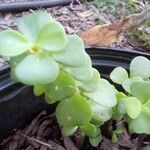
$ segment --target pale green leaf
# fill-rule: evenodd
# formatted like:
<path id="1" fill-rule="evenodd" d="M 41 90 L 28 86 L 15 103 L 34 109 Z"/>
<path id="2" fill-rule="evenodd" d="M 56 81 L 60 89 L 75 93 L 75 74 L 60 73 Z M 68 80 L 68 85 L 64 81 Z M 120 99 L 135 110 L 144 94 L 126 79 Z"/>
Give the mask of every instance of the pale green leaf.
<path id="1" fill-rule="evenodd" d="M 59 71 L 59 69 L 57 63 L 53 61 L 50 57 L 46 55 L 42 55 L 30 54 L 21 61 L 16 68 L 16 73 L 17 77 L 20 81 L 21 82 L 28 85 L 32 85 L 47 84 L 52 82 L 57 78 Z"/>
<path id="2" fill-rule="evenodd" d="M 145 57 L 141 56 L 137 56 L 139 57 L 135 57 L 132 61 L 130 65 L 130 73 L 131 77 L 138 76 L 139 76 L 144 79 L 148 79 L 150 76 L 150 60 Z"/>
<path id="3" fill-rule="evenodd" d="M 111 140 L 112 140 L 112 143 L 117 143 L 118 139 L 118 138 L 115 132 L 113 132 Z"/>
<path id="4" fill-rule="evenodd" d="M 110 108 L 100 105 L 100 104 L 93 101 L 90 101 L 92 108 L 92 110 L 94 118 L 96 117 L 97 120 L 101 122 L 104 122 L 108 120 L 112 117 L 112 110 Z"/>
<path id="5" fill-rule="evenodd" d="M 123 80 L 122 86 L 126 92 L 127 91 L 130 95 L 131 93 L 131 84 L 137 81 L 143 81 L 143 79 L 141 77 L 137 76 L 135 77 L 134 77 L 127 79 L 124 81 Z"/>
<path id="6" fill-rule="evenodd" d="M 19 55 L 30 49 L 32 47 L 32 43 L 27 40 L 29 39 L 27 39 L 22 35 L 18 32 L 13 30 L 4 30 L 6 31 L 1 31 L 0 34 L 0 55 L 5 56 L 11 57 Z"/>
<path id="7" fill-rule="evenodd" d="M 128 78 L 128 74 L 126 70 L 125 69 L 121 67 L 118 67 L 116 68 L 112 71 L 110 75 L 110 79 L 114 82 L 118 84 L 122 84 L 122 82 L 126 80 Z"/>
<path id="8" fill-rule="evenodd" d="M 143 103 L 147 100 L 150 99 L 150 81 L 144 81 L 140 82 L 134 82 L 131 86 L 131 91 L 132 95 L 138 98 L 141 102 L 142 103 Z"/>
<path id="9" fill-rule="evenodd" d="M 86 54 L 86 59 L 84 64 L 79 67 L 67 67 L 63 68 L 64 70 L 65 71 L 71 75 L 77 80 L 85 82 L 91 80 L 93 76 L 93 73 L 91 61 L 90 57 Z"/>
<path id="10" fill-rule="evenodd" d="M 45 92 L 46 88 L 46 86 L 44 85 L 35 85 L 33 91 L 35 96 L 39 96 L 43 94 Z"/>
<path id="11" fill-rule="evenodd" d="M 54 104 L 56 101 L 48 97 L 49 96 L 45 94 L 45 102 L 49 104 Z"/>
<path id="12" fill-rule="evenodd" d="M 122 92 L 117 92 L 116 95 L 118 101 L 122 100 L 123 99 L 128 97 Z"/>
<path id="13" fill-rule="evenodd" d="M 150 99 L 142 105 L 142 107 L 143 111 L 144 111 L 148 114 L 150 115 Z"/>
<path id="14" fill-rule="evenodd" d="M 89 137 L 89 141 L 90 143 L 93 147 L 97 147 L 102 140 L 102 135 L 100 134 L 99 136 L 95 137 Z"/>
<path id="15" fill-rule="evenodd" d="M 100 133 L 96 128 L 96 126 L 90 123 L 87 124 L 82 126 L 80 126 L 80 128 L 85 134 L 86 135 L 92 137 L 98 136 Z"/>
<path id="16" fill-rule="evenodd" d="M 60 71 L 62 72 L 59 72 L 59 74 L 55 81 L 50 84 L 47 85 L 46 93 L 45 93 L 49 98 L 50 99 L 54 101 L 60 101 L 70 97 L 75 93 L 77 88 L 75 80 L 68 74 L 64 72 Z"/>
<path id="17" fill-rule="evenodd" d="M 115 93 L 116 95 L 116 91 L 114 87 L 115 86 L 113 86 L 107 81 L 103 79 L 102 78 L 98 84 L 98 87 L 94 92 L 90 93 L 84 93 L 86 92 L 82 93 L 93 101 L 103 106 L 108 107 L 112 107 L 116 105 L 117 103 L 117 99 Z"/>
<path id="18" fill-rule="evenodd" d="M 92 79 L 86 82 L 78 81 L 77 83 L 80 89 L 84 92 L 92 92 L 96 90 L 98 86 L 98 84 L 100 81 L 100 76 L 99 72 L 95 69 L 93 67 L 93 75 Z"/>
<path id="19" fill-rule="evenodd" d="M 60 102 L 57 107 L 56 111 L 56 115 L 58 122 L 60 125 L 68 127 L 73 126 L 81 126 L 90 122 L 92 115 L 92 109 L 89 102 L 83 97 L 81 95 L 77 94 L 76 93 L 73 97 L 66 99 Z"/>
<path id="20" fill-rule="evenodd" d="M 79 127 L 63 127 L 62 130 L 62 134 L 66 136 L 70 136 L 74 134 L 78 128 Z"/>
<path id="21" fill-rule="evenodd" d="M 67 38 L 67 45 L 64 49 L 63 51 L 55 53 L 54 54 L 53 56 L 56 61 L 58 61 L 58 62 L 68 66 L 76 67 L 80 66 L 85 63 L 86 59 L 86 54 L 84 46 L 84 44 L 81 38 L 76 35 L 68 35 Z"/>
<path id="22" fill-rule="evenodd" d="M 52 52 L 60 51 L 64 49 L 67 43 L 65 31 L 63 27 L 59 22 L 55 21 L 50 21 L 52 22 L 49 22 L 42 27 L 38 33 L 35 41 L 35 47 L 38 47 L 44 49 L 42 50 L 46 50 Z"/>
<path id="23" fill-rule="evenodd" d="M 125 105 L 128 116 L 134 119 L 138 117 L 140 115 L 141 111 L 141 104 L 139 100 L 134 97 L 128 97 L 130 98 L 126 98 L 125 101 Z"/>
<path id="24" fill-rule="evenodd" d="M 149 116 L 146 112 L 142 111 L 140 115 L 135 119 L 130 119 L 129 124 L 129 126 L 130 132 L 137 133 L 142 134 L 140 133 L 150 134 L 150 114 Z"/>
<path id="25" fill-rule="evenodd" d="M 22 17 L 21 18 L 19 21 L 18 26 L 19 31 L 29 38 L 30 40 L 35 41 L 37 35 L 40 29 L 46 24 L 50 21 L 53 20 L 50 14 L 49 14 L 45 11 L 41 12 L 43 11 L 37 11 L 39 12 L 35 12 L 30 14 L 25 15 Z"/>
<path id="26" fill-rule="evenodd" d="M 22 54 L 15 57 L 11 57 L 10 60 L 9 64 L 10 64 L 11 71 L 10 72 L 10 76 L 13 81 L 18 82 L 19 82 L 19 80 L 16 75 L 16 68 L 21 61 L 30 54 L 29 51 L 27 51 Z"/>

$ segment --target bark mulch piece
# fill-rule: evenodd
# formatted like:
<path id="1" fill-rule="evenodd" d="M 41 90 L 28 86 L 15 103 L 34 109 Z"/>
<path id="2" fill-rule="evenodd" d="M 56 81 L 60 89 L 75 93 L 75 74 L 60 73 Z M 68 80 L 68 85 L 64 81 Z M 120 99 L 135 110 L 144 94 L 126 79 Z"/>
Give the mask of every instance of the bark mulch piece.
<path id="1" fill-rule="evenodd" d="M 119 138 L 117 143 L 113 144 L 110 139 L 107 135 L 103 135 L 103 139 L 102 141 L 97 148 L 93 148 L 89 143 L 87 137 L 84 136 L 79 130 L 71 137 L 67 137 L 62 135 L 60 129 L 60 128 L 56 121 L 55 116 L 52 114 L 47 114 L 47 112 L 46 111 L 42 111 L 30 124 L 23 129 L 16 129 L 12 131 L 8 137 L 3 140 L 0 144 L 0 149 L 5 150 L 149 150 L 150 146 L 150 136 L 144 135 L 132 135 L 135 137 L 131 138 L 129 135 L 126 129 L 125 129 L 123 133 Z M 106 131 L 104 132 L 108 132 L 110 131 Z"/>

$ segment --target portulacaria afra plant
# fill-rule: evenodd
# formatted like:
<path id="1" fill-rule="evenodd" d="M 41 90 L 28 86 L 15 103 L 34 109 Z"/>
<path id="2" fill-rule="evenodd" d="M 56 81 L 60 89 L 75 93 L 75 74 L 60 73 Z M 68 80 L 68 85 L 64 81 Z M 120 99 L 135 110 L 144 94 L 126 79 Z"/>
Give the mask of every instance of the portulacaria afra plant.
<path id="1" fill-rule="evenodd" d="M 76 35 L 67 35 L 62 25 L 48 14 L 47 12 L 37 12 L 25 15 L 20 20 L 18 24 L 18 31 L 12 30 L 7 30 L 0 32 L 0 55 L 10 57 L 11 79 L 16 82 L 20 82 L 25 84 L 34 86 L 34 94 L 37 96 L 44 95 L 46 103 L 51 104 L 57 102 L 56 115 L 57 120 L 62 130 L 63 134 L 68 136 L 73 134 L 79 128 L 83 133 L 89 137 L 89 142 L 96 147 L 102 138 L 101 132 L 99 127 L 106 121 L 112 118 L 113 111 L 122 116 L 127 113 L 130 126 L 132 130 L 136 118 L 144 114 L 144 120 L 146 115 L 149 115 L 149 111 L 145 116 L 145 112 L 149 104 L 149 93 L 145 92 L 144 89 L 149 89 L 149 76 L 144 76 L 145 82 L 141 77 L 136 77 L 141 81 L 132 85 L 133 91 L 131 90 L 132 94 L 136 97 L 129 97 L 117 91 L 114 86 L 110 84 L 107 80 L 101 78 L 99 73 L 96 69 L 92 68 L 91 60 L 85 49 L 82 39 Z M 120 79 L 120 77 L 126 80 L 128 76 L 126 71 L 121 68 L 111 74 L 111 77 L 114 81 Z M 146 94 L 146 98 L 139 98 L 136 94 L 141 92 L 136 92 L 138 86 L 144 86 L 142 94 Z M 131 104 L 127 102 L 128 107 L 123 108 L 123 112 L 120 112 L 120 105 L 122 105 L 122 101 L 131 101 Z M 131 70 L 134 69 L 134 60 L 131 64 Z M 145 131 L 149 133 L 149 130 L 145 123 Z M 127 86 L 131 83 L 129 78 L 125 86 Z M 131 108 L 134 103 L 136 104 L 136 108 Z M 134 77 L 136 72 L 133 73 L 132 77 Z M 123 83 L 123 81 L 119 81 L 119 83 Z M 149 62 L 145 57 L 144 59 Z"/>

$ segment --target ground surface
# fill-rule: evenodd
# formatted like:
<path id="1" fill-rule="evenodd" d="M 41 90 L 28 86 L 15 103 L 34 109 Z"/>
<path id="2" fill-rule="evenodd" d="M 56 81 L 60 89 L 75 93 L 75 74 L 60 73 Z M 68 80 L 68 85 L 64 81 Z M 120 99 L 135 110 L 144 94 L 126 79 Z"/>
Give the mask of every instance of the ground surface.
<path id="1" fill-rule="evenodd" d="M 55 150 L 106 150 L 149 150 L 150 148 L 150 138 L 146 135 L 141 135 L 137 136 L 135 135 L 131 137 L 129 135 L 126 129 L 125 128 L 123 134 L 119 136 L 118 143 L 116 144 L 112 144 L 110 137 L 111 134 L 110 129 L 114 123 L 115 122 L 110 122 L 106 124 L 105 125 L 102 129 L 103 137 L 103 139 L 100 145 L 96 148 L 91 147 L 87 141 L 89 140 L 82 136 L 81 137 L 80 131 L 76 132 L 72 137 L 65 137 L 61 135 L 60 129 L 58 125 L 54 116 L 53 115 L 49 115 L 44 111 L 43 111 L 27 126 L 22 130 L 14 130 L 11 135 L 2 142 L 0 146 L 2 150 Z M 124 126 L 124 123 L 120 122 L 118 123 L 122 126 Z"/>
<path id="2" fill-rule="evenodd" d="M 43 111 L 38 117 L 34 119 L 30 125 L 26 126 L 26 128 L 22 130 L 13 131 L 11 135 L 2 142 L 0 149 L 5 150 L 45 150 L 49 149 L 62 150 L 66 149 L 69 150 L 75 150 L 79 149 L 84 150 L 91 150 L 93 149 L 85 139 L 81 135 L 80 137 L 80 132 L 76 133 L 73 137 L 70 138 L 62 136 L 58 125 L 54 117 L 50 115 Z M 60 6 L 46 9 L 54 17 L 63 24 L 68 34 L 76 34 L 80 35 L 84 31 L 93 26 L 99 24 L 107 23 L 116 21 L 118 19 L 131 13 L 125 9 L 118 9 L 121 7 L 117 7 L 117 11 L 115 11 L 109 6 L 100 5 L 92 4 L 87 3 L 82 5 L 73 5 L 61 7 Z M 116 123 L 108 123 L 103 129 L 103 136 L 104 134 L 103 140 L 99 147 L 94 149 L 100 150 L 150 150 L 150 137 L 143 135 L 138 135 L 140 136 L 135 135 L 131 137 L 126 129 L 125 129 L 123 134 L 121 135 L 117 144 L 112 144 L 110 137 L 111 134 L 108 128 L 112 128 Z M 0 30 L 11 28 L 16 29 L 17 20 L 24 14 L 29 12 L 25 11 L 24 12 L 12 13 L 14 12 L 0 13 Z M 129 41 L 125 36 L 122 42 L 111 45 L 109 47 L 115 47 L 132 49 L 136 48 L 137 50 L 139 47 Z M 7 58 L 0 58 L 0 68 L 7 64 Z M 7 2 L 22 1 L 26 0 L 1 0 L 1 2 Z M 149 0 L 145 0 L 145 5 L 148 5 Z M 123 128 L 126 125 L 122 124 Z M 31 13 L 34 10 L 30 10 Z"/>

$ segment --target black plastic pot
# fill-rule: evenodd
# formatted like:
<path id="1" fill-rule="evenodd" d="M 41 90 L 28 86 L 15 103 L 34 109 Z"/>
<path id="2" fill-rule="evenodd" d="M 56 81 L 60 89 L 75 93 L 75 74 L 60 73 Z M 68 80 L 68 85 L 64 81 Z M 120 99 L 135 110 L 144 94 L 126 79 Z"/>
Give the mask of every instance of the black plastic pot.
<path id="1" fill-rule="evenodd" d="M 6 67 L 1 70 L 0 71 L 0 139 L 1 139 L 8 135 L 9 132 L 13 129 L 18 127 L 22 127 L 30 121 L 41 111 L 45 109 L 49 109 L 50 113 L 54 112 L 55 108 L 55 105 L 52 105 L 48 106 L 44 101 L 42 96 L 40 97 L 36 97 L 34 96 L 32 91 L 32 87 L 22 85 L 22 84 L 12 82 L 9 77 L 9 67 Z M 117 66 L 121 66 L 127 69 L 128 69 L 130 61 L 135 57 L 139 55 L 145 56 L 150 59 L 150 54 L 143 53 L 139 52 L 130 52 L 122 50 L 113 49 L 97 48 L 91 48 L 87 49 L 87 51 L 90 55 L 92 59 L 93 67 L 97 68 L 100 72 L 102 77 L 109 79 L 109 75 L 113 68 Z"/>

